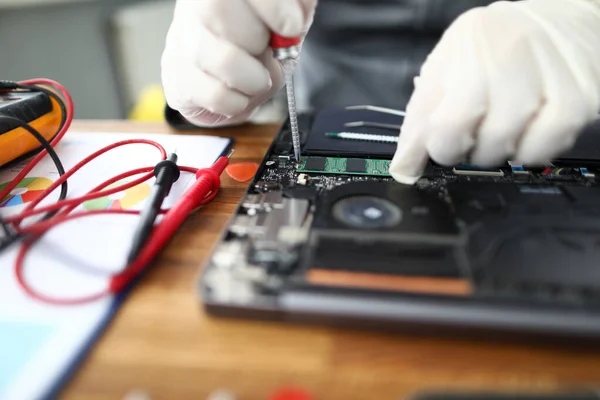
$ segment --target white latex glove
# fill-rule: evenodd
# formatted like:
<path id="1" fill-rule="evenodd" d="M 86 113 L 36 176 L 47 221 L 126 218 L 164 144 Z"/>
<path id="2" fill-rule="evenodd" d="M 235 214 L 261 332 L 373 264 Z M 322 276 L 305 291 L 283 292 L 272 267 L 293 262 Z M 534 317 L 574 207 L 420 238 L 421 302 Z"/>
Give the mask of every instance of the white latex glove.
<path id="1" fill-rule="evenodd" d="M 178 111 L 191 123 L 202 126 L 233 124 L 244 122 L 260 104 L 267 100 L 283 87 L 284 79 L 282 65 L 275 59 L 269 46 L 271 31 L 286 37 L 304 36 L 311 24 L 317 0 L 178 0 L 175 6 L 174 17 L 167 36 L 161 63 L 163 87 L 168 105 Z"/>
<path id="2" fill-rule="evenodd" d="M 579 133 L 600 112 L 600 0 L 526 0 L 517 2 L 497 2 L 487 7 L 472 9 L 457 19 L 446 32 L 423 66 L 419 77 L 415 79 L 415 91 L 407 107 L 407 114 L 401 130 L 397 151 L 390 167 L 391 175 L 399 182 L 412 185 L 421 175 L 429 158 L 443 165 L 455 165 L 468 159 L 472 164 L 487 167 L 512 160 L 538 166 L 572 147 Z"/>

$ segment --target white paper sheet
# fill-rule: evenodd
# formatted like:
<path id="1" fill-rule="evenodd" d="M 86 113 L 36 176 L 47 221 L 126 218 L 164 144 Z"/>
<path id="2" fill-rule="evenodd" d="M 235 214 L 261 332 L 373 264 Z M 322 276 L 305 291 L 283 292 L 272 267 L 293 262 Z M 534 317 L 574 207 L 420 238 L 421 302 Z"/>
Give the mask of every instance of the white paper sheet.
<path id="1" fill-rule="evenodd" d="M 14 270 L 15 258 L 20 246 L 16 245 L 0 255 L 0 399 L 21 400 L 44 398 L 64 378 L 64 374 L 111 315 L 116 302 L 111 296 L 92 303 L 78 306 L 54 306 L 34 300 L 19 287 Z M 46 295 L 64 298 L 86 296 L 106 289 L 110 275 L 123 268 L 132 236 L 138 220 L 135 215 L 98 215 L 68 222 L 53 229 L 30 250 L 25 261 L 25 277 L 32 287 Z M 168 152 L 177 151 L 178 164 L 198 168 L 209 167 L 230 145 L 230 139 L 210 136 L 112 133 L 82 133 L 69 132 L 56 149 L 66 170 L 90 154 L 109 144 L 128 139 L 142 138 L 159 142 Z M 69 198 L 79 196 L 113 176 L 132 169 L 155 166 L 160 156 L 159 151 L 149 145 L 135 144 L 115 149 L 92 162 L 68 180 Z M 32 196 L 58 178 L 54 163 L 47 157 L 30 172 L 27 183 L 13 192 L 15 196 L 4 206 L 0 208 L 0 215 L 6 217 L 20 212 Z M 118 207 L 129 209 L 141 209 L 153 180 L 127 191 L 86 204 L 78 210 Z M 183 172 L 163 206 L 168 207 L 181 195 L 193 180 L 193 174 Z M 23 164 L 0 172 L 0 185 L 13 179 L 22 168 Z M 39 205 L 52 204 L 58 197 L 58 189 Z M 8 199 L 1 199 L 0 204 L 4 204 Z"/>

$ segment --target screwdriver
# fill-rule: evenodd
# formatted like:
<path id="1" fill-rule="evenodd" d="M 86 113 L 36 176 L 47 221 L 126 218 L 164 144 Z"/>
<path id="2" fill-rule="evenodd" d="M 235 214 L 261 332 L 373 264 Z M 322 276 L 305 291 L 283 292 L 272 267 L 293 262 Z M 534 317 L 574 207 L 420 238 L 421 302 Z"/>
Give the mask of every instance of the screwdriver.
<path id="1" fill-rule="evenodd" d="M 301 42 L 301 37 L 288 38 L 272 33 L 271 38 L 270 45 L 273 50 L 274 57 L 283 63 L 287 96 L 288 107 L 293 146 L 295 159 L 299 163 L 301 158 L 299 128 L 297 118 L 296 103 L 293 76 L 294 61 L 299 57 L 299 46 Z"/>

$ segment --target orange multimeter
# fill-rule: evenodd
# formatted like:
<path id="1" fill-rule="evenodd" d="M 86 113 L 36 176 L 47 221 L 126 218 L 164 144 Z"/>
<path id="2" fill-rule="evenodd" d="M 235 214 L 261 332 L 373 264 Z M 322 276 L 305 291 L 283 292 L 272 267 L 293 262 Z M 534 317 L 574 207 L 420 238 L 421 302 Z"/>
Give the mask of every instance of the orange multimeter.
<path id="1" fill-rule="evenodd" d="M 12 90 L 0 91 L 0 116 L 10 116 L 28 124 L 42 135 L 47 141 L 51 141 L 59 131 L 62 119 L 62 112 L 57 100 L 42 91 Z M 12 162 L 35 154 L 43 149 L 39 141 L 29 132 L 14 122 L 0 118 L 0 167 Z"/>

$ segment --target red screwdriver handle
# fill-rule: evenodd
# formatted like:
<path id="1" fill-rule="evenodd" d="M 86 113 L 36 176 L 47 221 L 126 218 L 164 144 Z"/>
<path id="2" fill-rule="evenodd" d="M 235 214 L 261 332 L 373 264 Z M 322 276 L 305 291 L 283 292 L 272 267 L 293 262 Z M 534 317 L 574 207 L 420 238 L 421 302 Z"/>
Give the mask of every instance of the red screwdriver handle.
<path id="1" fill-rule="evenodd" d="M 274 33 L 271 33 L 270 45 L 273 50 L 274 57 L 279 60 L 297 59 L 299 55 L 299 47 L 301 43 L 302 39 L 301 37 L 285 37 L 278 35 Z"/>
<path id="2" fill-rule="evenodd" d="M 301 37 L 284 37 L 274 33 L 272 33 L 271 36 L 270 45 L 272 49 L 279 49 L 292 47 L 297 46 L 301 43 Z"/>

